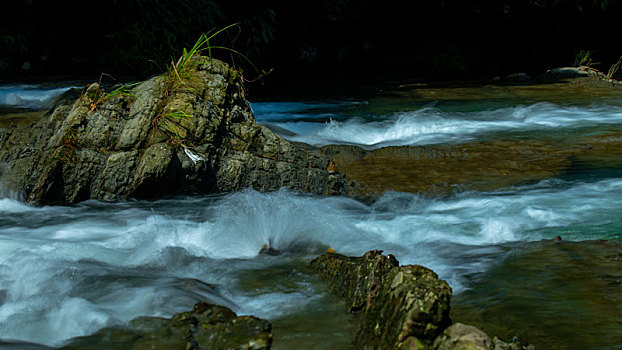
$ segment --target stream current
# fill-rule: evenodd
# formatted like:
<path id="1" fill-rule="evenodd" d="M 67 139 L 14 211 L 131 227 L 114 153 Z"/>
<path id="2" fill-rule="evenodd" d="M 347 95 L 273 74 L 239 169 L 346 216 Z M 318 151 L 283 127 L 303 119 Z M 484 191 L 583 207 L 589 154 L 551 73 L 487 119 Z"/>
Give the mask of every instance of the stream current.
<path id="1" fill-rule="evenodd" d="M 486 322 L 507 323 L 504 328 L 491 328 L 505 338 L 520 334 L 541 349 L 622 349 L 622 295 L 618 287 L 614 301 L 607 305 L 596 291 L 587 290 L 579 297 L 566 297 L 561 278 L 544 278 L 544 273 L 551 270 L 554 258 L 545 253 L 531 253 L 535 243 L 561 236 L 566 241 L 605 240 L 618 243 L 622 238 L 622 172 L 614 167 L 574 172 L 570 175 L 492 192 L 460 192 L 438 198 L 402 193 L 386 193 L 371 206 L 343 197 L 322 198 L 285 190 L 265 194 L 250 189 L 231 194 L 116 203 L 89 201 L 70 207 L 32 207 L 19 201 L 18 196 L 0 188 L 0 349 L 43 349 L 67 346 L 77 337 L 88 336 L 107 326 L 123 325 L 138 316 L 167 316 L 190 309 L 199 300 L 226 305 L 239 314 L 250 314 L 271 320 L 275 335 L 274 349 L 349 349 L 350 320 L 342 303 L 330 295 L 323 284 L 305 269 L 307 261 L 330 248 L 347 255 L 359 255 L 376 248 L 395 255 L 401 264 L 420 264 L 430 267 L 453 287 L 455 315 L 475 315 L 468 319 L 487 331 Z M 416 145 L 454 143 L 501 138 L 554 138 L 571 142 L 573 135 L 622 129 L 622 94 L 575 95 L 572 99 L 563 90 L 552 97 L 542 93 L 527 95 L 504 90 L 491 97 L 486 90 L 483 98 L 467 90 L 446 92 L 441 97 L 406 94 L 384 98 L 252 103 L 257 121 L 289 139 L 316 145 L 351 144 L 370 149 L 392 145 Z M 283 253 L 277 257 L 257 254 L 266 243 Z M 542 292 L 531 299 L 515 291 L 532 286 Z M 613 285 L 622 283 L 622 273 L 613 269 L 606 277 Z M 596 319 L 588 328 L 579 316 L 587 314 Z M 606 246 L 622 260 L 620 248 Z M 533 329 L 551 329 L 539 333 Z"/>

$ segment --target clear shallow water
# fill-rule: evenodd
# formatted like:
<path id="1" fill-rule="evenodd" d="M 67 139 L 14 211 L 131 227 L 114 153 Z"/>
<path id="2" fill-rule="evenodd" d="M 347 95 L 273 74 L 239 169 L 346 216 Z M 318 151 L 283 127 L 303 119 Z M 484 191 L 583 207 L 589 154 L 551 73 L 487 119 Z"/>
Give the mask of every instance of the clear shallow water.
<path id="1" fill-rule="evenodd" d="M 575 320 L 580 300 L 552 311 L 542 306 L 565 297 L 562 293 L 522 300 L 532 285 L 540 291 L 557 291 L 561 279 L 539 278 L 547 269 L 519 269 L 533 262 L 538 267 L 547 266 L 556 255 L 542 254 L 530 255 L 525 243 L 561 236 L 566 240 L 622 239 L 622 182 L 619 169 L 595 169 L 500 192 L 465 192 L 442 198 L 429 198 L 410 194 L 388 193 L 371 207 L 346 198 L 320 198 L 286 191 L 264 194 L 249 190 L 225 195 L 115 204 L 88 202 L 72 207 L 32 208 L 13 199 L 15 194 L 0 189 L 0 197 L 0 348 L 17 349 L 16 340 L 58 347 L 78 336 L 89 335 L 106 326 L 121 325 L 138 316 L 168 316 L 191 308 L 194 302 L 201 300 L 227 305 L 237 312 L 267 318 L 274 324 L 275 349 L 349 348 L 350 319 L 339 311 L 343 304 L 326 293 L 325 286 L 306 270 L 305 263 L 330 247 L 347 255 L 359 255 L 372 248 L 395 254 L 402 264 L 414 263 L 429 266 L 450 283 L 459 306 L 476 321 L 500 323 L 499 318 L 516 310 L 546 310 L 519 315 L 515 324 L 530 322 L 533 327 L 512 328 L 512 323 L 500 330 L 517 329 L 531 334 L 535 330 L 548 330 L 527 338 L 536 344 L 553 333 L 558 337 L 541 343 L 548 345 L 581 331 L 581 324 L 555 322 L 560 319 Z M 435 99 L 404 96 L 397 98 L 304 103 L 294 102 L 261 102 L 252 104 L 258 120 L 290 139 L 316 144 L 345 143 L 375 148 L 386 145 L 444 143 L 503 137 L 531 137 L 567 139 L 586 133 L 601 133 L 622 128 L 619 104 L 605 99 L 593 104 L 583 96 L 580 104 L 569 103 L 570 98 L 541 102 L 537 99 Z M 585 349 L 601 349 L 617 340 L 586 332 L 576 342 Z M 511 284 L 500 283 L 514 271 L 526 287 L 512 295 Z M 589 316 L 598 319 L 588 327 L 611 326 L 605 319 L 622 318 L 622 312 Z M 279 256 L 257 255 L 265 243 L 284 252 Z M 511 304 L 503 295 L 511 295 L 516 301 Z M 581 298 L 600 298 L 583 292 Z M 42 348 L 37 345 L 23 345 L 19 348 Z M 556 329 L 541 326 L 556 323 Z M 486 305 L 491 297 L 495 305 Z"/>
<path id="2" fill-rule="evenodd" d="M 563 241 L 519 242 L 500 245 L 480 254 L 504 258 L 484 272 L 469 276 L 472 289 L 455 295 L 452 301 L 452 317 L 478 326 L 490 334 L 496 334 L 506 339 L 518 334 L 525 340 L 538 343 L 538 348 L 568 350 L 579 349 L 620 349 L 622 345 L 622 272 L 620 266 L 622 260 L 622 241 L 594 241 L 573 242 Z"/>

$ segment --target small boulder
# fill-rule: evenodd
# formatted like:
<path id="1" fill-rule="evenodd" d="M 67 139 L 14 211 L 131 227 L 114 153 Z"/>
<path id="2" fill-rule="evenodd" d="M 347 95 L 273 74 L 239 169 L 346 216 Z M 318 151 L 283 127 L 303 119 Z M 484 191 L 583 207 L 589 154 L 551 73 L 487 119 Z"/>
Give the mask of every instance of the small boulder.
<path id="1" fill-rule="evenodd" d="M 435 340 L 434 347 L 435 350 L 488 350 L 492 348 L 492 342 L 489 336 L 479 329 L 473 326 L 463 324 L 458 322 L 449 327 Z"/>
<path id="2" fill-rule="evenodd" d="M 156 317 L 140 317 L 132 320 L 127 328 L 113 327 L 103 329 L 91 336 L 79 338 L 61 349 L 65 350 L 99 349 L 168 350 L 226 350 L 233 349 L 256 350 L 270 350 L 272 341 L 272 334 L 271 325 L 268 321 L 251 316 L 238 316 L 231 310 L 223 306 L 200 302 L 195 304 L 192 311 L 179 313 L 168 319 Z"/>
<path id="3" fill-rule="evenodd" d="M 519 338 L 514 337 L 511 342 L 507 342 L 502 340 L 497 337 L 493 337 L 493 343 L 494 347 L 493 350 L 535 350 L 535 348 L 532 344 L 526 343 L 521 342 Z"/>
<path id="4" fill-rule="evenodd" d="M 571 78 L 586 77 L 590 75 L 588 71 L 582 67 L 559 67 L 561 68 L 556 68 L 548 70 L 545 74 L 548 76 L 558 78 Z"/>
<path id="5" fill-rule="evenodd" d="M 522 82 L 527 81 L 531 79 L 531 77 L 525 73 L 515 73 L 505 76 L 504 80 L 506 81 L 517 82 Z"/>
<path id="6" fill-rule="evenodd" d="M 319 273 L 327 282 L 332 291 L 346 300 L 349 312 L 355 314 L 360 322 L 354 337 L 355 346 L 362 349 L 430 349 L 437 335 L 445 329 L 451 322 L 449 318 L 449 306 L 452 289 L 431 270 L 422 266 L 414 265 L 399 266 L 397 259 L 393 255 L 383 256 L 381 251 L 369 251 L 362 257 L 349 257 L 334 253 L 327 253 L 311 261 L 311 269 Z"/>

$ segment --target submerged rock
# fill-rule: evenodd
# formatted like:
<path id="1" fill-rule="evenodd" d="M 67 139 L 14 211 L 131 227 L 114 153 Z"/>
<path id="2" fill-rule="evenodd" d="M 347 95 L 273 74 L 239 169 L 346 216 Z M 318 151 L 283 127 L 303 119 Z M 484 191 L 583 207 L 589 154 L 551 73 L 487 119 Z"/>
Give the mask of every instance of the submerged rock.
<path id="1" fill-rule="evenodd" d="M 249 350 L 269 350 L 272 342 L 271 326 L 269 322 L 252 316 L 238 316 L 232 311 L 226 307 L 204 303 L 196 303 L 193 311 L 176 314 L 170 319 L 151 317 L 142 317 L 131 321 L 128 328 L 106 328 L 91 336 L 79 338 L 61 349 L 66 350 L 93 349 L 172 350 L 226 350 L 230 349 Z"/>
<path id="2" fill-rule="evenodd" d="M 282 254 L 282 251 L 279 250 L 275 248 L 270 245 L 266 244 L 264 244 L 259 252 L 259 256 L 260 255 L 277 256 Z"/>
<path id="3" fill-rule="evenodd" d="M 256 124 L 249 104 L 245 98 L 241 78 L 237 72 L 222 62 L 204 57 L 195 57 L 190 60 L 181 80 L 171 74 L 158 76 L 133 87 L 128 86 L 106 93 L 95 83 L 88 86 L 77 100 L 63 99 L 35 124 L 28 127 L 8 127 L 0 129 L 0 163 L 9 163 L 10 169 L 4 176 L 5 187 L 22 192 L 27 201 L 34 203 L 72 203 L 88 199 L 113 200 L 132 198 L 157 198 L 168 195 L 233 191 L 249 187 L 267 191 L 276 190 L 284 186 L 297 190 L 326 195 L 345 193 L 343 177 L 327 170 L 330 159 L 317 149 L 292 143 L 281 138 L 268 129 Z"/>
<path id="4" fill-rule="evenodd" d="M 466 190 L 488 191 L 537 182 L 544 179 L 557 178 L 576 172 L 604 167 L 622 168 L 622 132 L 613 131 L 599 135 L 579 135 L 570 143 L 551 140 L 524 139 L 488 141 L 477 141 L 459 144 L 446 144 L 419 146 L 388 147 L 372 150 L 366 150 L 351 146 L 327 146 L 322 149 L 331 157 L 330 170 L 344 175 L 348 184 L 346 191 L 348 196 L 368 202 L 372 201 L 386 191 L 393 191 L 434 195 L 444 195 Z"/>

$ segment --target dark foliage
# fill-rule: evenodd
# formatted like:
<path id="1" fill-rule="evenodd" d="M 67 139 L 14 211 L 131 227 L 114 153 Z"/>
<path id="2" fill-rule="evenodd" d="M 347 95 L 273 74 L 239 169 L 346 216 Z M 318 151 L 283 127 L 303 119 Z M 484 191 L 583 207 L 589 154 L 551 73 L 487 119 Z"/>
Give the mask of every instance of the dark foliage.
<path id="1" fill-rule="evenodd" d="M 74 0 L 12 0 L 4 4 L 4 17 L 0 24 L 0 79 L 27 75 L 84 74 L 148 75 L 159 72 L 186 47 L 192 46 L 201 33 L 235 23 L 241 24 L 219 37 L 220 43 L 244 53 L 262 69 L 275 68 L 274 79 L 296 79 L 308 77 L 347 76 L 367 77 L 371 75 L 449 77 L 500 75 L 520 71 L 531 73 L 555 66 L 572 65 L 579 50 L 590 50 L 595 61 L 603 62 L 599 69 L 606 70 L 622 53 L 622 38 L 617 27 L 622 8 L 621 0 L 505 0 L 490 2 L 467 0 L 389 0 L 326 0 L 304 1 L 273 0 L 249 2 L 233 0 L 104 0 L 90 3 Z M 244 63 L 225 50 L 214 55 L 244 67 Z"/>

